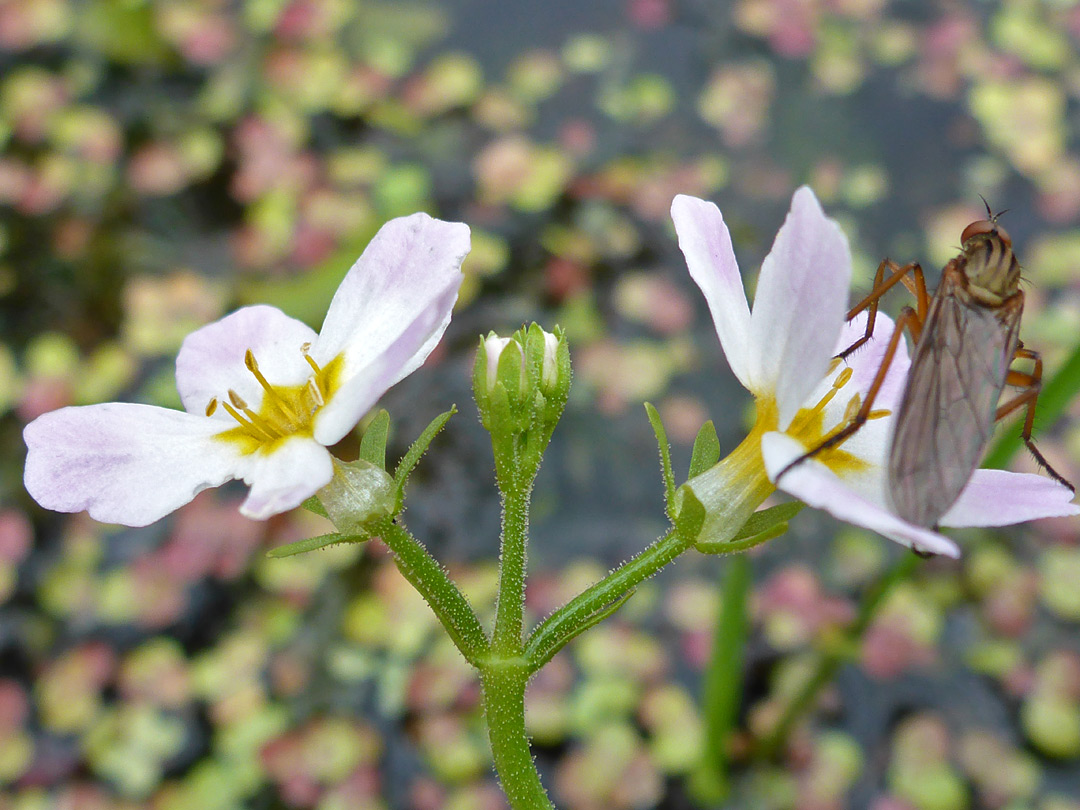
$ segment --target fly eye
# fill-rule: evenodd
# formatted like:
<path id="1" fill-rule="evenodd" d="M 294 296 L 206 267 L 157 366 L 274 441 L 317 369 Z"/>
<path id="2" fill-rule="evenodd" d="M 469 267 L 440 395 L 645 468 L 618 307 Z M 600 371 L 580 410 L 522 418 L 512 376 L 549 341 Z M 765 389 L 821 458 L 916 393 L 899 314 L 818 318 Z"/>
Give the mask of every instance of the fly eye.
<path id="1" fill-rule="evenodd" d="M 965 244 L 974 237 L 984 235 L 988 235 L 996 232 L 1001 235 L 1006 243 L 1011 243 L 1004 231 L 999 228 L 993 220 L 980 220 L 971 223 L 964 229 L 961 235 L 961 243 Z"/>

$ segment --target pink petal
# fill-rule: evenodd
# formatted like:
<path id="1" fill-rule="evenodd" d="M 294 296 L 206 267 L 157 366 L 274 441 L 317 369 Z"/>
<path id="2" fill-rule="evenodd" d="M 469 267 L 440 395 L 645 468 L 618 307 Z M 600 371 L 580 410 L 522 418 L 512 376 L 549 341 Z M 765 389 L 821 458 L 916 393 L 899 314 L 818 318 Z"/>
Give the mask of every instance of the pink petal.
<path id="1" fill-rule="evenodd" d="M 183 343 L 176 362 L 177 385 L 184 407 L 189 413 L 203 415 L 210 399 L 228 400 L 228 391 L 233 390 L 256 411 L 262 399 L 263 389 L 245 365 L 245 353 L 249 348 L 253 353 L 260 371 L 272 385 L 296 385 L 305 382 L 313 372 L 303 356 L 302 346 L 313 343 L 317 336 L 308 326 L 270 306 L 260 305 L 243 308 L 188 335 Z M 217 410 L 216 418 L 232 421 L 222 408 Z"/>
<path id="2" fill-rule="evenodd" d="M 847 384 L 864 396 L 868 391 L 881 365 L 886 348 L 895 326 L 893 320 L 883 312 L 879 312 L 876 319 L 874 331 L 870 340 L 846 358 L 846 365 L 852 369 L 852 378 Z M 874 409 L 894 410 L 898 406 L 904 390 L 910 365 L 910 360 L 906 336 L 898 345 L 874 404 Z M 844 324 L 834 355 L 848 348 L 865 333 L 867 313 L 863 312 Z"/>
<path id="3" fill-rule="evenodd" d="M 214 438 L 223 428 L 220 422 L 182 412 L 140 404 L 111 403 L 93 406 L 64 408 L 40 416 L 26 427 L 23 434 L 28 448 L 24 478 L 26 489 L 41 506 L 65 513 L 86 510 L 95 520 L 132 526 L 146 526 L 189 502 L 199 492 L 237 477 L 242 461 L 229 445 Z"/>
<path id="4" fill-rule="evenodd" d="M 326 448 L 312 439 L 296 436 L 275 447 L 271 453 L 260 452 L 250 457 L 250 463 L 242 478 L 251 485 L 250 493 L 239 509 L 242 514 L 255 519 L 264 519 L 297 507 L 327 484 L 333 476 L 333 460 Z"/>
<path id="5" fill-rule="evenodd" d="M 366 366 L 355 369 L 345 383 L 317 413 L 315 418 L 314 438 L 325 446 L 333 445 L 347 434 L 388 389 L 403 377 L 402 368 L 410 368 L 416 358 L 427 357 L 447 327 L 458 287 L 454 286 L 444 291 L 442 298 L 433 300 L 430 306 L 418 315 L 415 321 Z"/>
<path id="6" fill-rule="evenodd" d="M 836 222 L 826 217 L 813 192 L 804 185 L 795 192 L 790 211 L 763 263 L 756 291 L 750 327 L 753 379 L 757 390 L 776 390 L 780 430 L 784 430 L 827 370 L 840 334 L 847 305 L 851 271 L 851 258 L 846 237 Z"/>
<path id="7" fill-rule="evenodd" d="M 672 202 L 671 212 L 679 242 L 691 276 L 702 292 L 710 311 L 718 337 L 730 367 L 743 386 L 750 389 L 752 381 L 748 351 L 750 336 L 750 313 L 742 280 L 732 246 L 730 235 L 717 205 L 688 195 L 677 195 Z"/>
<path id="8" fill-rule="evenodd" d="M 801 463 L 788 471 L 776 482 L 775 477 L 785 466 L 806 451 L 799 442 L 781 433 L 771 432 L 762 437 L 762 453 L 768 475 L 778 487 L 811 506 L 823 509 L 839 519 L 870 529 L 913 549 L 959 558 L 959 548 L 951 541 L 935 532 L 906 522 L 849 488 L 827 467 L 813 459 Z"/>
<path id="9" fill-rule="evenodd" d="M 1075 493 L 1045 475 L 1018 473 L 993 469 L 977 469 L 957 500 L 940 521 L 940 525 L 954 527 L 979 527 L 1002 526 L 1043 518 L 1080 515 L 1080 506 L 1074 503 Z"/>
<path id="10" fill-rule="evenodd" d="M 389 384 L 396 382 L 420 366 L 437 343 L 446 327 L 462 280 L 461 265 L 470 248 L 470 231 L 465 224 L 440 221 L 422 213 L 391 220 L 382 227 L 350 270 L 336 292 L 311 355 L 323 365 L 344 352 L 346 378 L 378 360 L 392 347 L 412 346 L 412 354 L 398 359 L 401 364 Z"/>

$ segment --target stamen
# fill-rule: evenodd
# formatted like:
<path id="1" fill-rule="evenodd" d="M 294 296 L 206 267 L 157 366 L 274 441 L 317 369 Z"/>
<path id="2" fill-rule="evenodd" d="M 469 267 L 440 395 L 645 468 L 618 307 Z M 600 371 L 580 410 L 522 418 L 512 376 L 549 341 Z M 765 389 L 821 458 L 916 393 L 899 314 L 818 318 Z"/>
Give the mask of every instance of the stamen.
<path id="1" fill-rule="evenodd" d="M 839 389 L 846 385 L 853 375 L 853 370 L 850 366 L 842 370 L 833 383 L 833 388 L 838 390 Z"/>
<path id="2" fill-rule="evenodd" d="M 834 387 L 823 396 L 810 412 L 812 415 L 821 412 L 832 400 L 835 397 L 839 390 L 838 388 Z"/>
<path id="3" fill-rule="evenodd" d="M 891 414 L 891 410 L 887 409 L 878 409 L 870 411 L 867 417 L 868 420 L 873 420 L 887 417 Z"/>
<path id="4" fill-rule="evenodd" d="M 826 374 L 832 374 L 839 365 L 844 362 L 844 358 L 840 357 L 833 357 L 827 370 Z"/>
<path id="5" fill-rule="evenodd" d="M 275 439 L 283 435 L 283 432 L 272 424 L 249 408 L 247 404 L 234 390 L 230 389 L 228 393 L 233 406 L 241 411 L 247 418 L 246 424 L 258 429 L 271 440 Z"/>
<path id="6" fill-rule="evenodd" d="M 222 406 L 237 422 L 240 425 L 248 431 L 257 434 L 261 434 L 266 439 L 272 441 L 277 438 L 274 434 L 269 432 L 261 425 L 255 424 L 247 419 L 235 408 L 229 403 L 221 402 Z"/>
<path id="7" fill-rule="evenodd" d="M 294 424 L 299 423 L 299 419 L 297 415 L 260 372 L 252 351 L 248 349 L 245 354 L 245 365 L 257 380 L 274 403 L 286 418 Z"/>
<path id="8" fill-rule="evenodd" d="M 216 397 L 210 400 L 207 405 L 205 410 L 205 414 L 208 418 L 216 412 L 218 401 Z"/>
<path id="9" fill-rule="evenodd" d="M 844 417 L 841 424 L 846 424 L 851 422 L 855 417 L 861 406 L 861 397 L 857 392 L 848 403 L 845 409 Z"/>
<path id="10" fill-rule="evenodd" d="M 321 381 L 322 371 L 319 365 L 310 357 L 309 352 L 311 344 L 306 342 L 301 348 L 302 353 L 305 360 L 315 373 L 313 378 L 308 382 L 315 385 L 318 395 L 317 400 L 321 406 L 324 401 L 325 392 L 323 391 Z"/>

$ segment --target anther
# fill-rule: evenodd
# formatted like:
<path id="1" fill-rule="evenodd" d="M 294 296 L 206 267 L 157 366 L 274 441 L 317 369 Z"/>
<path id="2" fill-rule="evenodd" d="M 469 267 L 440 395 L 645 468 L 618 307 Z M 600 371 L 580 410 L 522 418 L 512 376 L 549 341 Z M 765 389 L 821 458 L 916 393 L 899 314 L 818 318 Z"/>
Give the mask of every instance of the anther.
<path id="1" fill-rule="evenodd" d="M 244 410 L 248 408 L 247 404 L 234 389 L 229 389 L 227 393 L 230 401 L 233 406 L 241 410 Z"/>
<path id="2" fill-rule="evenodd" d="M 868 420 L 872 420 L 884 418 L 891 414 L 891 410 L 887 409 L 878 409 L 870 411 L 867 417 Z"/>
<path id="3" fill-rule="evenodd" d="M 840 373 L 834 381 L 833 386 L 834 389 L 839 389 L 846 385 L 853 375 L 853 370 L 850 366 L 841 371 Z"/>
<path id="4" fill-rule="evenodd" d="M 210 400 L 207 405 L 205 411 L 205 415 L 208 417 L 212 416 L 216 411 L 218 405 L 218 401 L 216 397 Z"/>
<path id="5" fill-rule="evenodd" d="M 248 349 L 245 354 L 245 365 L 253 375 L 266 392 L 268 396 L 287 419 L 294 423 L 298 422 L 298 417 L 289 405 L 279 394 L 260 372 L 252 351 Z"/>
<path id="6" fill-rule="evenodd" d="M 849 423 L 854 419 L 861 406 L 861 398 L 859 394 L 856 394 L 848 403 L 845 409 L 843 423 Z"/>

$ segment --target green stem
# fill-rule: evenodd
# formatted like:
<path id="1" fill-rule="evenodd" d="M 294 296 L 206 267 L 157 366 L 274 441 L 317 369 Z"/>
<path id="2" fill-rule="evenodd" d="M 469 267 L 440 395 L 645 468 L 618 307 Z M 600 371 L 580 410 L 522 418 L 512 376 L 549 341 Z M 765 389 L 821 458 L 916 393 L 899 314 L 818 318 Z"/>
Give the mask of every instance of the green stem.
<path id="1" fill-rule="evenodd" d="M 535 630 L 526 644 L 525 654 L 534 670 L 551 658 L 555 651 L 576 636 L 575 629 L 589 627 L 588 621 L 594 614 L 615 602 L 630 590 L 660 570 L 693 545 L 694 537 L 686 538 L 673 530 L 639 554 L 584 591 L 544 620 Z"/>
<path id="2" fill-rule="evenodd" d="M 529 486 L 511 486 L 504 489 L 499 579 L 499 583 L 492 648 L 496 654 L 509 657 L 520 656 L 523 648 L 522 638 L 527 552 Z"/>
<path id="3" fill-rule="evenodd" d="M 410 533 L 396 523 L 386 520 L 373 529 L 392 551 L 399 570 L 424 598 L 451 638 L 467 660 L 476 667 L 489 653 L 489 643 L 480 622 L 466 598 L 449 577 L 446 571 Z"/>
<path id="4" fill-rule="evenodd" d="M 787 705 L 781 717 L 770 733 L 760 744 L 758 748 L 760 754 L 766 757 L 775 756 L 781 749 L 796 724 L 807 710 L 815 703 L 819 693 L 833 678 L 839 668 L 850 656 L 852 649 L 857 649 L 865 633 L 880 607 L 896 585 L 910 577 L 923 560 L 911 552 L 902 556 L 865 594 L 855 621 L 847 631 L 843 640 L 832 646 L 829 652 L 821 654 L 813 671 Z"/>
<path id="5" fill-rule="evenodd" d="M 730 791 L 727 769 L 727 748 L 731 732 L 735 725 L 742 694 L 744 649 L 748 628 L 747 602 L 752 580 L 752 566 L 750 558 L 744 554 L 734 556 L 728 560 L 722 590 L 722 603 L 714 633 L 713 649 L 704 679 L 703 700 L 706 730 L 702 761 L 693 784 L 699 799 L 716 802 L 725 800 Z"/>
<path id="6" fill-rule="evenodd" d="M 524 723 L 524 696 L 529 670 L 524 659 L 493 659 L 482 668 L 482 680 L 485 715 L 495 768 L 512 810 L 555 810 L 542 785 L 530 749 Z"/>

